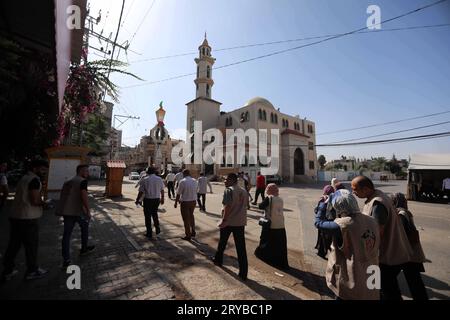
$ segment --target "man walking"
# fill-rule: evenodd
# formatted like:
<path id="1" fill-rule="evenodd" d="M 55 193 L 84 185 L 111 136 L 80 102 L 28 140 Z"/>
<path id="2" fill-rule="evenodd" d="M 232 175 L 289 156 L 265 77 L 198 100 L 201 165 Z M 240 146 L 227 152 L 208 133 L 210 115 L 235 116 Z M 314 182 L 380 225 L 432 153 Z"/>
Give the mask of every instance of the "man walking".
<path id="1" fill-rule="evenodd" d="M 354 194 L 359 198 L 366 199 L 363 213 L 373 217 L 378 223 L 380 231 L 380 258 L 379 258 L 381 277 L 381 298 L 384 300 L 401 300 L 401 293 L 397 281 L 397 277 L 401 270 L 403 264 L 409 262 L 413 252 L 405 232 L 392 201 L 386 194 L 379 190 L 375 189 L 373 182 L 368 178 L 364 176 L 359 176 L 352 180 L 352 189 Z"/>
<path id="2" fill-rule="evenodd" d="M 56 210 L 56 215 L 64 217 L 64 229 L 62 241 L 62 246 L 63 268 L 67 268 L 71 263 L 70 246 L 71 236 L 76 223 L 78 224 L 81 230 L 81 246 L 80 255 L 83 256 L 92 252 L 96 247 L 92 245 L 88 246 L 89 230 L 89 225 L 91 218 L 90 209 L 88 199 L 88 183 L 87 179 L 89 175 L 89 165 L 79 165 L 76 170 L 76 176 L 65 182 L 61 191 L 60 200 L 58 207 Z"/>
<path id="3" fill-rule="evenodd" d="M 42 199 L 41 194 L 42 184 L 41 182 L 45 175 L 48 167 L 48 163 L 42 160 L 36 160 L 31 162 L 28 173 L 20 180 L 17 186 L 14 200 L 12 205 L 10 219 L 10 237 L 8 246 L 3 260 L 4 268 L 1 278 L 2 282 L 10 279 L 19 272 L 14 269 L 14 260 L 22 245 L 25 249 L 27 269 L 25 279 L 30 280 L 42 278 L 49 272 L 39 267 L 37 261 L 39 242 L 39 220 L 42 216 L 45 203 Z"/>
<path id="4" fill-rule="evenodd" d="M 206 203 L 206 199 L 207 187 L 209 183 L 208 179 L 204 176 L 204 173 L 200 173 L 200 176 L 198 180 L 198 184 L 197 199 L 200 210 L 201 211 L 206 212 L 206 206 L 205 208 Z"/>
<path id="5" fill-rule="evenodd" d="M 232 173 L 227 176 L 225 183 L 226 189 L 223 198 L 222 220 L 219 226 L 220 230 L 220 238 L 217 251 L 215 257 L 212 259 L 215 265 L 222 266 L 223 260 L 223 256 L 230 234 L 233 234 L 235 244 L 238 257 L 239 267 L 239 276 L 244 282 L 247 278 L 248 266 L 245 239 L 245 228 L 247 221 L 247 212 L 248 196 L 247 191 L 238 186 L 238 178 L 236 174 Z"/>
<path id="6" fill-rule="evenodd" d="M 194 211 L 196 206 L 197 192 L 198 186 L 197 181 L 190 176 L 190 171 L 186 169 L 182 172 L 184 177 L 180 182 L 178 186 L 174 207 L 177 208 L 178 201 L 180 204 L 180 209 L 185 229 L 185 237 L 181 238 L 184 240 L 190 241 L 192 237 L 196 237 L 195 226 Z"/>
<path id="7" fill-rule="evenodd" d="M 265 196 L 264 194 L 266 186 L 266 181 L 264 176 L 260 174 L 262 173 L 260 172 L 257 173 L 256 185 L 255 198 L 253 203 L 251 204 L 256 205 L 257 205 L 258 197 L 261 193 L 261 195 L 263 201 L 265 200 Z"/>
<path id="8" fill-rule="evenodd" d="M 168 192 L 169 199 L 175 198 L 175 192 L 174 188 L 175 180 L 175 174 L 170 171 L 169 172 L 167 176 L 166 175 L 166 180 Z"/>
<path id="9" fill-rule="evenodd" d="M 181 170 L 175 175 L 175 190 L 179 189 L 178 188 L 178 186 L 181 180 L 184 178 L 183 173 Z"/>
<path id="10" fill-rule="evenodd" d="M 146 236 L 149 240 L 153 240 L 152 233 L 152 218 L 155 228 L 156 235 L 161 233 L 158 215 L 158 209 L 160 204 L 163 205 L 164 203 L 164 189 L 165 187 L 162 178 L 156 175 L 156 169 L 153 167 L 149 167 L 147 171 L 147 176 L 142 181 L 140 186 L 138 195 L 135 203 L 139 205 L 142 195 L 144 195 L 144 210 L 146 230 Z"/>

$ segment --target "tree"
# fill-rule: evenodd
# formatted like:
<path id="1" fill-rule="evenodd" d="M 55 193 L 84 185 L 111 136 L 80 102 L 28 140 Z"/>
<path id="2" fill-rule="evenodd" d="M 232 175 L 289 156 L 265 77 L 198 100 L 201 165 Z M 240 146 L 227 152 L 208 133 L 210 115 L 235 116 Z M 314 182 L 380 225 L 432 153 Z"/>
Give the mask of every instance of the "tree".
<path id="1" fill-rule="evenodd" d="M 325 156 L 324 155 L 320 155 L 318 158 L 318 162 L 320 166 L 321 169 L 323 170 L 327 161 L 326 160 Z"/>
<path id="2" fill-rule="evenodd" d="M 142 81 L 142 79 L 137 76 L 124 70 L 129 64 L 116 60 L 107 60 L 87 61 L 87 51 L 83 49 L 81 64 L 72 64 L 66 86 L 63 106 L 58 121 L 58 132 L 59 136 L 54 145 L 61 145 L 66 138 L 66 144 L 71 144 L 82 145 L 83 128 L 87 121 L 88 114 L 92 114 L 97 112 L 100 106 L 103 96 L 102 90 L 116 102 L 118 102 L 119 92 L 117 85 L 112 82 L 109 77 L 110 73 L 117 73 L 127 75 Z"/>
<path id="3" fill-rule="evenodd" d="M 377 157 L 372 159 L 371 169 L 376 172 L 379 172 L 385 170 L 386 168 L 387 161 L 386 158 L 382 157 Z"/>
<path id="4" fill-rule="evenodd" d="M 396 159 L 395 154 L 394 154 L 391 160 L 387 162 L 387 167 L 389 168 L 390 172 L 396 175 L 398 175 L 401 171 L 401 167 L 398 160 Z"/>

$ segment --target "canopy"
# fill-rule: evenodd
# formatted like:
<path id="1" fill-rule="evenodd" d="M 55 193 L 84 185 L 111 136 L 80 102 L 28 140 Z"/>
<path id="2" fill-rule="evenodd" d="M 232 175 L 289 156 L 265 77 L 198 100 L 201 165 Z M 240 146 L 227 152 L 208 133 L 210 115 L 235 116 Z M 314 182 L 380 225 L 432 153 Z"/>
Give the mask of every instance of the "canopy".
<path id="1" fill-rule="evenodd" d="M 448 154 L 418 154 L 412 155 L 410 159 L 409 170 L 450 170 L 450 153 Z"/>

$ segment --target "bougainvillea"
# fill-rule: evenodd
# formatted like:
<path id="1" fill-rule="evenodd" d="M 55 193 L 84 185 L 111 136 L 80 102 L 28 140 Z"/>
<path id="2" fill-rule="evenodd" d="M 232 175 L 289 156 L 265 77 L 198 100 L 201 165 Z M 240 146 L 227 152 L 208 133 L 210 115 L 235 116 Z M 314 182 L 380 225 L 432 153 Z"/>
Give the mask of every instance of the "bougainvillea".
<path id="1" fill-rule="evenodd" d="M 104 93 L 111 97 L 113 101 L 118 102 L 119 93 L 118 88 L 109 78 L 110 73 L 119 73 L 133 77 L 142 81 L 139 77 L 123 70 L 128 64 L 117 60 L 107 60 L 87 61 L 87 50 L 83 50 L 82 55 L 81 63 L 71 65 L 65 91 L 63 105 L 58 120 L 58 138 L 55 142 L 56 146 L 61 145 L 66 137 L 70 134 L 70 127 L 80 129 L 81 125 L 86 121 L 88 115 L 96 112 L 100 108 Z M 78 137 L 82 134 L 79 132 Z"/>

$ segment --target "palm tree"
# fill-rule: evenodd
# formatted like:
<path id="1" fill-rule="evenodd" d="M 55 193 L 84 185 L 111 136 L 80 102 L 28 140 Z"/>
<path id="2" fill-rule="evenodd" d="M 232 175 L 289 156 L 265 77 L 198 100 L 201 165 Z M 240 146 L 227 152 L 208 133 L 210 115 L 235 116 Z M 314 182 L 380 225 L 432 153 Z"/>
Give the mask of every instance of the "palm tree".
<path id="1" fill-rule="evenodd" d="M 66 86 L 63 107 L 59 119 L 59 138 L 56 144 L 60 145 L 66 136 L 66 144 L 73 144 L 82 145 L 83 125 L 87 118 L 88 114 L 97 113 L 105 94 L 109 96 L 115 103 L 119 102 L 119 90 L 117 85 L 110 80 L 109 73 L 117 73 L 129 76 L 141 80 L 143 80 L 137 76 L 123 69 L 129 65 L 123 61 L 104 59 L 106 60 L 87 61 L 87 54 L 84 50 L 83 55 L 82 63 L 78 64 L 73 64 L 70 69 L 69 75 Z"/>

